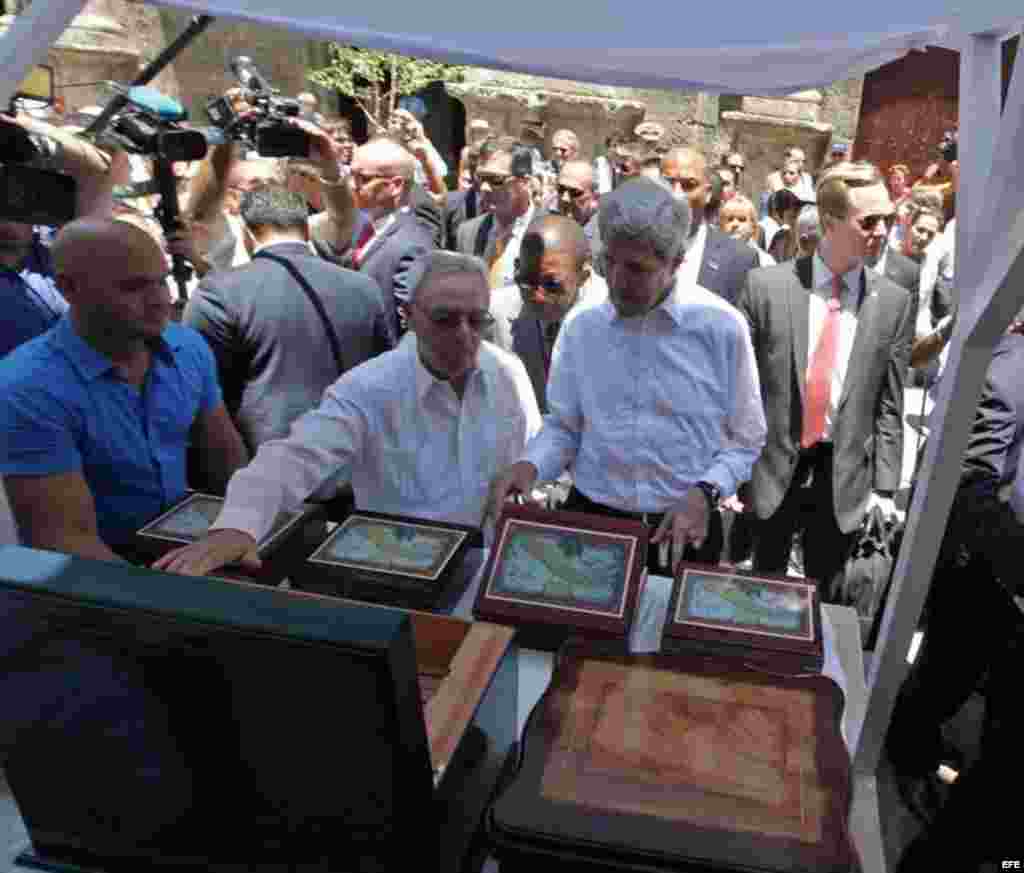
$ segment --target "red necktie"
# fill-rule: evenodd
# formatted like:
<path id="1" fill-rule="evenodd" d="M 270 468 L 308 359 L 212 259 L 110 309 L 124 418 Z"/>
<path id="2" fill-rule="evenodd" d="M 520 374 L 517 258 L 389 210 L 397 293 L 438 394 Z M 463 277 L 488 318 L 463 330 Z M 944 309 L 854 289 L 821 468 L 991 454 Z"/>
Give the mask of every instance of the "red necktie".
<path id="1" fill-rule="evenodd" d="M 355 244 L 353 259 L 353 263 L 356 269 L 359 268 L 365 248 L 375 234 L 372 221 L 367 221 L 360 235 Z"/>
<path id="2" fill-rule="evenodd" d="M 835 365 L 839 337 L 840 315 L 840 304 L 843 285 L 840 276 L 833 276 L 833 295 L 829 302 L 821 334 L 809 364 L 806 385 L 801 446 L 805 449 L 811 447 L 821 439 L 824 430 L 826 413 L 830 402 L 832 378 Z"/>

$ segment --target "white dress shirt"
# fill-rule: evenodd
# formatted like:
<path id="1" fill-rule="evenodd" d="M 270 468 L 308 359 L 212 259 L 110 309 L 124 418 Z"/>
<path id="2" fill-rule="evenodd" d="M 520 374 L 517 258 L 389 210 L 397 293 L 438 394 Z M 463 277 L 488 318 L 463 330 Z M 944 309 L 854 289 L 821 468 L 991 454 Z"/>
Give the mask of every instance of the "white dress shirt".
<path id="1" fill-rule="evenodd" d="M 500 279 L 494 287 L 500 288 L 513 283 L 515 274 L 515 262 L 518 257 L 522 239 L 535 213 L 535 208 L 532 204 L 525 214 L 514 220 L 511 230 L 512 236 L 507 244 L 499 261 Z M 489 264 L 494 254 L 499 236 L 505 232 L 505 227 L 499 227 L 499 223 L 496 218 L 491 224 L 491 229 L 484 252 L 484 260 Z"/>
<path id="2" fill-rule="evenodd" d="M 826 410 L 822 441 L 831 440 L 835 411 L 840 400 L 857 327 L 857 311 L 859 304 L 863 268 L 859 265 L 841 276 L 844 284 L 840 311 L 839 342 L 833 372 L 829 404 Z M 825 264 L 820 255 L 816 253 L 813 259 L 813 290 L 809 297 L 807 364 L 806 378 L 809 378 L 814 352 L 823 329 L 829 302 L 833 295 L 832 279 L 833 274 Z"/>
<path id="3" fill-rule="evenodd" d="M 675 289 L 658 307 L 641 317 L 622 319 L 610 302 L 582 309 L 560 332 L 555 345 L 547 394 L 549 409 L 542 430 L 530 443 L 524 457 L 537 467 L 541 481 L 555 479 L 563 469 L 573 467 L 577 487 L 589 499 L 629 512 L 662 512 L 676 507 L 697 481 L 710 481 L 730 496 L 748 476 L 767 438 L 755 358 L 746 323 L 738 311 L 706 289 L 678 280 Z"/>
<path id="4" fill-rule="evenodd" d="M 687 243 L 685 253 L 685 258 L 676 273 L 677 287 L 684 287 L 692 285 L 696 285 L 706 243 L 707 237 L 707 224 L 703 220 L 694 235 Z"/>
<path id="5" fill-rule="evenodd" d="M 351 481 L 359 509 L 479 526 L 490 480 L 498 471 L 519 458 L 529 438 L 540 428 L 540 416 L 528 376 L 520 360 L 488 343 L 481 343 L 478 368 L 469 376 L 461 403 L 450 384 L 435 379 L 420 363 L 415 336 L 410 333 L 397 348 L 348 371 L 326 390 L 320 406 L 297 419 L 288 438 L 264 442 L 251 463 L 231 477 L 223 510 L 213 527 L 239 529 L 259 540 L 268 532 L 278 511 L 294 510 L 326 481 Z"/>

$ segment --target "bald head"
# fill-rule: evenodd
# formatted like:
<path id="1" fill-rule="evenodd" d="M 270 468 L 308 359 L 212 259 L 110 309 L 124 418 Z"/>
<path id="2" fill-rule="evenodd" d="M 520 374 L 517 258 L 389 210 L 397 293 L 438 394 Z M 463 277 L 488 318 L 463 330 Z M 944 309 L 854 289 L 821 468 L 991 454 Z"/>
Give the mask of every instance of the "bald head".
<path id="1" fill-rule="evenodd" d="M 117 270 L 134 258 L 149 259 L 156 257 L 163 261 L 162 251 L 151 235 L 138 227 L 125 221 L 106 219 L 80 219 L 64 226 L 57 236 L 51 248 L 55 272 L 59 276 L 79 277 L 105 272 L 104 268 Z"/>
<path id="2" fill-rule="evenodd" d="M 70 303 L 76 328 L 85 337 L 103 337 L 107 344 L 124 345 L 158 337 L 166 326 L 171 310 L 171 301 L 166 279 L 168 271 L 166 258 L 157 242 L 145 231 L 127 222 L 103 219 L 81 219 L 65 226 L 58 235 L 51 249 L 58 286 Z"/>
<path id="3" fill-rule="evenodd" d="M 575 265 L 578 270 L 591 261 L 591 249 L 580 224 L 572 218 L 556 214 L 547 214 L 533 220 L 528 228 L 523 240 L 522 248 L 539 248 L 545 251 L 559 250 L 572 256 Z"/>
<path id="4" fill-rule="evenodd" d="M 669 150 L 662 158 L 662 165 L 670 161 L 676 163 L 691 165 L 700 169 L 701 173 L 707 174 L 707 161 L 703 153 L 695 149 L 688 147 L 676 147 Z"/>
<path id="5" fill-rule="evenodd" d="M 380 138 L 371 141 L 360 147 L 355 152 L 356 159 L 362 158 L 364 162 L 374 167 L 376 172 L 382 175 L 391 175 L 398 176 L 409 182 L 413 180 L 416 163 L 414 156 L 405 148 L 392 140 L 387 138 Z"/>
<path id="6" fill-rule="evenodd" d="M 695 149 L 684 147 L 677 147 L 672 149 L 663 156 L 661 163 L 661 172 L 664 179 L 671 187 L 673 195 L 676 199 L 688 201 L 692 217 L 690 235 L 693 236 L 701 226 L 710 194 L 710 177 L 707 160 L 703 154 Z"/>

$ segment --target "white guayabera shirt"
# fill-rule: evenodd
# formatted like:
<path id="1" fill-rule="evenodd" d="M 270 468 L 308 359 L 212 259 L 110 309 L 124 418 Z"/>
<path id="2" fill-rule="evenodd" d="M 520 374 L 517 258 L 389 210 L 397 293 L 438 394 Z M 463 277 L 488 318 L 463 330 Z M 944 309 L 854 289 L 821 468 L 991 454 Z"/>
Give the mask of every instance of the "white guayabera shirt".
<path id="1" fill-rule="evenodd" d="M 520 359 L 488 343 L 481 343 L 478 366 L 469 378 L 461 403 L 449 383 L 437 380 L 420 363 L 415 336 L 409 334 L 398 347 L 347 372 L 326 390 L 320 406 L 296 420 L 288 437 L 263 443 L 252 462 L 234 475 L 228 487 L 224 509 L 212 528 L 239 529 L 260 540 L 270 529 L 277 512 L 294 510 L 324 483 L 351 481 L 359 509 L 479 526 L 491 477 L 519 458 L 529 438 L 540 428 L 540 415 L 529 378 Z"/>

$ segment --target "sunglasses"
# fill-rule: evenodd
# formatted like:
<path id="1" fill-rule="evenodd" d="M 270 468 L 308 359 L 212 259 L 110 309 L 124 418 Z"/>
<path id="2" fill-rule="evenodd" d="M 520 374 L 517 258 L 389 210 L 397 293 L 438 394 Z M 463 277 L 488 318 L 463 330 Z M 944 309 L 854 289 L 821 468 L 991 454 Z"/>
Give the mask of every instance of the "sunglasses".
<path id="1" fill-rule="evenodd" d="M 857 220 L 857 222 L 863 232 L 873 232 L 881 222 L 887 226 L 891 223 L 892 215 L 885 215 L 875 214 L 869 215 Z"/>
<path id="2" fill-rule="evenodd" d="M 518 177 L 513 175 L 499 175 L 488 173 L 477 173 L 477 181 L 479 185 L 487 184 L 493 189 L 499 189 L 505 186 Z"/>
<path id="3" fill-rule="evenodd" d="M 540 288 L 546 295 L 555 296 L 563 296 L 567 294 L 564 284 L 560 280 L 552 278 L 548 278 L 540 280 L 530 278 L 525 276 L 517 275 L 514 281 L 521 291 L 529 291 Z"/>
<path id="4" fill-rule="evenodd" d="M 587 193 L 582 189 L 560 184 L 556 186 L 559 199 L 560 198 L 567 194 L 572 199 L 580 199 Z"/>
<path id="5" fill-rule="evenodd" d="M 731 170 L 736 173 L 742 173 L 745 169 L 744 165 L 740 164 L 728 164 L 727 167 Z"/>
<path id="6" fill-rule="evenodd" d="M 479 310 L 470 312 L 454 311 L 440 309 L 425 312 L 432 325 L 448 330 L 456 330 L 464 320 L 472 331 L 480 333 L 494 324 L 495 318 L 487 310 Z"/>
<path id="7" fill-rule="evenodd" d="M 366 174 L 356 171 L 350 172 L 350 177 L 355 187 L 359 188 L 363 187 L 373 181 L 380 179 L 393 179 L 394 175 L 372 174 Z"/>
<path id="8" fill-rule="evenodd" d="M 690 192 L 696 190 L 700 184 L 699 180 L 692 178 L 683 178 L 664 176 L 664 181 L 673 187 L 678 186 L 685 192 Z"/>

